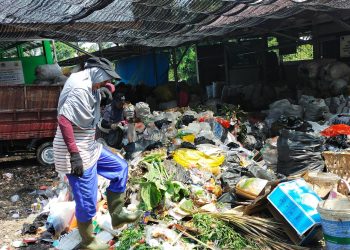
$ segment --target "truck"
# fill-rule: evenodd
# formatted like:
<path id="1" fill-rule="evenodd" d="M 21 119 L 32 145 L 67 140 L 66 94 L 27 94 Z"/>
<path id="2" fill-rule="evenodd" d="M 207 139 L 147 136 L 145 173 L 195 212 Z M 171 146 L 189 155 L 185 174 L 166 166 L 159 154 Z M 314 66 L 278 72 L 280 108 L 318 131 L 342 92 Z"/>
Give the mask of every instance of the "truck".
<path id="1" fill-rule="evenodd" d="M 7 51 L 0 51 L 0 157 L 4 157 L 22 154 L 35 154 L 39 163 L 45 166 L 52 166 L 54 162 L 52 141 L 54 137 L 57 125 L 57 105 L 60 92 L 63 86 L 55 85 L 35 85 L 35 68 L 39 65 L 54 63 L 52 51 L 51 47 L 52 41 L 35 41 L 33 42 L 18 42 L 10 43 L 7 47 Z"/>
<path id="2" fill-rule="evenodd" d="M 6 85 L 0 87 L 0 157 L 3 157 L 20 153 L 35 153 L 39 163 L 44 166 L 52 166 L 54 162 L 52 142 L 57 128 L 57 105 L 59 96 L 62 86 L 51 85 L 47 86 Z"/>

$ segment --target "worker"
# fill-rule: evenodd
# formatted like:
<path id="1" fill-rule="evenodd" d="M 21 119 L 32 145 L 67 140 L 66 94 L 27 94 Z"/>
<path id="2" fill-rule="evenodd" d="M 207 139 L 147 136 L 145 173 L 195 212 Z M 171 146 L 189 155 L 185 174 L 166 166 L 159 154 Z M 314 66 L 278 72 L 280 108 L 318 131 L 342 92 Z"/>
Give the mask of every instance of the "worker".
<path id="1" fill-rule="evenodd" d="M 98 241 L 93 235 L 92 218 L 96 215 L 98 174 L 110 180 L 110 184 L 106 192 L 108 207 L 111 216 L 112 226 L 115 228 L 119 227 L 126 223 L 134 222 L 141 216 L 141 212 L 129 213 L 124 212 L 123 208 L 128 172 L 128 165 L 126 161 L 120 157 L 112 153 L 95 140 L 95 130 L 100 114 L 100 96 L 99 89 L 112 79 L 120 78 L 113 69 L 111 62 L 103 58 L 89 58 L 86 63 L 83 71 L 72 74 L 68 79 L 60 95 L 58 105 L 58 126 L 53 144 L 55 165 L 56 171 L 66 174 L 73 193 L 76 205 L 75 211 L 79 232 L 82 238 L 81 248 L 86 249 L 108 249 L 108 245 Z"/>
<path id="2" fill-rule="evenodd" d="M 101 138 L 105 141 L 107 145 L 117 149 L 121 149 L 123 137 L 124 137 L 125 125 L 124 111 L 125 99 L 124 95 L 119 93 L 120 94 L 116 94 L 111 104 L 107 105 L 103 113 L 103 117 L 99 123 L 98 128 L 101 132 Z"/>

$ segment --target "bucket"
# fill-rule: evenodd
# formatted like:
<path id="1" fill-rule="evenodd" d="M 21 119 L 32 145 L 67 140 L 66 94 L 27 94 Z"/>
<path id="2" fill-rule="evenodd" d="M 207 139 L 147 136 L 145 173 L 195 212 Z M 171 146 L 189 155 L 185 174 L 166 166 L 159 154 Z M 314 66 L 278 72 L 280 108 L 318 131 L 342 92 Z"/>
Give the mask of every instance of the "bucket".
<path id="1" fill-rule="evenodd" d="M 338 199 L 322 201 L 319 204 L 317 209 L 321 217 L 321 222 L 327 249 L 330 250 L 350 250 L 350 200 L 347 198 L 341 198 L 343 199 Z"/>

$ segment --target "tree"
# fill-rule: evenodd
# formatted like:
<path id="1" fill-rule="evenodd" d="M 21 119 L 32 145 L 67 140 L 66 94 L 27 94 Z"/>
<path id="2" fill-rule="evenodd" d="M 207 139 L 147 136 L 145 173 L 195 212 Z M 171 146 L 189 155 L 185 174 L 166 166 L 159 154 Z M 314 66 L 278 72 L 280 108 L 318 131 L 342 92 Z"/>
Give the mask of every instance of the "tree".
<path id="1" fill-rule="evenodd" d="M 177 71 L 179 80 L 183 80 L 185 81 L 192 82 L 194 78 L 195 80 L 196 78 L 196 51 L 194 46 L 191 46 L 183 57 L 182 60 L 179 65 Z M 177 60 L 180 60 L 183 54 L 186 50 L 186 47 L 181 47 L 176 49 L 176 56 Z M 169 71 L 169 80 L 174 80 L 174 72 L 172 66 Z M 171 58 L 171 62 L 173 62 L 172 57 Z"/>
<path id="2" fill-rule="evenodd" d="M 77 51 L 71 47 L 61 42 L 57 41 L 55 42 L 56 52 L 58 62 L 61 61 L 72 58 L 77 56 Z"/>
<path id="3" fill-rule="evenodd" d="M 311 44 L 305 44 L 297 46 L 297 51 L 295 54 L 283 55 L 282 54 L 283 61 L 293 61 L 308 60 L 312 60 L 313 58 L 313 45 Z M 278 42 L 276 38 L 274 37 L 269 37 L 268 40 L 268 47 L 271 47 L 278 46 Z M 279 54 L 278 49 L 274 49 L 273 51 L 274 51 L 278 54 Z"/>
<path id="4" fill-rule="evenodd" d="M 308 60 L 312 60 L 313 58 L 313 45 L 309 44 L 303 44 L 305 45 L 300 45 L 297 47 L 297 51 L 295 54 L 285 55 L 283 57 L 283 61 L 293 61 Z"/>

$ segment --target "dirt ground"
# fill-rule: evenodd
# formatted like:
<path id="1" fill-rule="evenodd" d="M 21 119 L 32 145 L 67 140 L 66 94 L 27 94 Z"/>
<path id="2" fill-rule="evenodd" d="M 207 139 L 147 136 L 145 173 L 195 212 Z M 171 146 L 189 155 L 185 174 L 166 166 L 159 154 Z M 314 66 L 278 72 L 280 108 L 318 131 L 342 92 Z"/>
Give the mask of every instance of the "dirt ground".
<path id="1" fill-rule="evenodd" d="M 12 241 L 35 237 L 37 235 L 22 235 L 21 232 L 24 223 L 31 223 L 35 217 L 32 213 L 31 206 L 39 196 L 33 192 L 41 188 L 50 187 L 57 177 L 57 175 L 53 169 L 40 166 L 35 159 L 25 159 L 21 158 L 7 159 L 0 159 L 0 224 L 1 228 L 0 233 L 0 248 L 6 245 L 10 245 Z M 24 249 L 48 249 L 49 245 L 42 244 L 44 245 L 29 246 Z M 11 201 L 11 197 L 15 195 L 19 195 L 19 200 L 15 202 Z M 18 214 L 19 218 L 14 218 Z"/>

